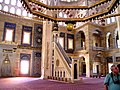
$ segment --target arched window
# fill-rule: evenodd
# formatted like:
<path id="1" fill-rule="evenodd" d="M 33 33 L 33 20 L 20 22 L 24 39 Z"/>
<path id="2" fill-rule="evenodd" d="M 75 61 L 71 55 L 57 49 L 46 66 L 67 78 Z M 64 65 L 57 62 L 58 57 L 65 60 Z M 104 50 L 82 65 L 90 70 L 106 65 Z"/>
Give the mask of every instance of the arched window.
<path id="1" fill-rule="evenodd" d="M 0 3 L 0 10 L 2 10 L 2 5 Z"/>
<path id="2" fill-rule="evenodd" d="M 115 17 L 111 17 L 111 21 L 114 22 L 116 21 L 116 18 Z"/>
<path id="3" fill-rule="evenodd" d="M 28 17 L 32 17 L 32 13 L 31 15 L 29 12 Z"/>
<path id="4" fill-rule="evenodd" d="M 120 48 L 119 38 L 118 29 L 119 28 L 117 28 L 114 33 L 114 44 L 115 48 Z"/>
<path id="5" fill-rule="evenodd" d="M 110 24 L 111 22 L 110 18 L 107 18 L 107 24 Z"/>
<path id="6" fill-rule="evenodd" d="M 10 0 L 5 0 L 5 2 L 4 0 L 5 4 L 9 4 L 10 2 Z"/>
<path id="7" fill-rule="evenodd" d="M 15 8 L 13 7 L 10 8 L 10 13 L 14 13 L 13 14 L 15 13 Z"/>
<path id="8" fill-rule="evenodd" d="M 22 5 L 20 1 L 18 0 L 17 5 L 18 7 L 22 7 Z"/>
<path id="9" fill-rule="evenodd" d="M 109 48 L 110 46 L 110 41 L 111 43 L 110 39 L 111 33 L 109 31 L 106 36 L 106 47 Z"/>
<path id="10" fill-rule="evenodd" d="M 23 16 L 27 16 L 27 11 L 25 9 L 22 13 Z"/>
<path id="11" fill-rule="evenodd" d="M 16 0 L 11 0 L 11 5 L 16 5 Z"/>
<path id="12" fill-rule="evenodd" d="M 63 13 L 61 11 L 59 14 L 59 17 L 62 17 L 63 15 Z"/>
<path id="13" fill-rule="evenodd" d="M 59 21 L 59 25 L 62 25 L 64 23 L 60 22 Z"/>
<path id="14" fill-rule="evenodd" d="M 17 9 L 16 13 L 17 15 L 21 15 L 21 9 Z"/>
<path id="15" fill-rule="evenodd" d="M 64 18 L 67 18 L 67 14 L 64 14 Z"/>
<path id="16" fill-rule="evenodd" d="M 8 12 L 8 6 L 4 6 L 3 10 L 7 12 Z"/>

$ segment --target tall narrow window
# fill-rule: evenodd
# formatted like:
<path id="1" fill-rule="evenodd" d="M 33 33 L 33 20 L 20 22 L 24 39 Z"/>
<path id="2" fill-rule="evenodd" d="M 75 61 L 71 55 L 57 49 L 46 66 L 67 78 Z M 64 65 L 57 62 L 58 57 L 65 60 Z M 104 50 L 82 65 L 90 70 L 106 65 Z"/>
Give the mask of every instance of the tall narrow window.
<path id="1" fill-rule="evenodd" d="M 64 14 L 64 18 L 67 18 L 67 14 Z"/>
<path id="2" fill-rule="evenodd" d="M 110 18 L 107 18 L 107 24 L 110 24 L 111 22 Z"/>
<path id="3" fill-rule="evenodd" d="M 110 48 L 110 39 L 111 33 L 109 31 L 106 36 L 106 47 L 109 48 Z"/>
<path id="4" fill-rule="evenodd" d="M 73 49 L 73 39 L 68 39 L 68 49 Z"/>
<path id="5" fill-rule="evenodd" d="M 30 34 L 32 33 L 24 31 L 23 34 L 23 44 L 30 44 Z"/>
<path id="6" fill-rule="evenodd" d="M 112 22 L 115 22 L 116 20 L 116 18 L 115 17 L 111 17 Z"/>
<path id="7" fill-rule="evenodd" d="M 64 38 L 62 37 L 60 37 L 59 40 L 60 45 L 64 48 Z"/>
<path id="8" fill-rule="evenodd" d="M 21 74 L 28 74 L 29 72 L 29 61 L 27 60 L 21 60 L 21 66 L 20 64 L 21 68 Z"/>
<path id="9" fill-rule="evenodd" d="M 13 31 L 15 30 L 6 28 L 5 39 L 5 41 L 13 41 Z"/>
<path id="10" fill-rule="evenodd" d="M 9 41 L 14 42 L 15 40 L 15 36 L 16 24 L 7 22 L 5 22 L 4 25 L 3 39 L 3 41 Z"/>
<path id="11" fill-rule="evenodd" d="M 59 17 L 62 17 L 63 15 L 63 13 L 61 11 L 59 14 Z"/>
<path id="12" fill-rule="evenodd" d="M 0 10 L 2 10 L 2 5 L 0 3 Z"/>
<path id="13" fill-rule="evenodd" d="M 63 13 L 61 12 L 59 12 L 59 16 L 60 18 L 63 17 Z M 64 22 L 59 22 L 59 25 L 62 25 L 63 23 Z"/>
<path id="14" fill-rule="evenodd" d="M 28 26 L 23 26 L 22 29 L 22 37 L 21 44 L 25 46 L 31 45 L 32 43 L 32 27 Z"/>

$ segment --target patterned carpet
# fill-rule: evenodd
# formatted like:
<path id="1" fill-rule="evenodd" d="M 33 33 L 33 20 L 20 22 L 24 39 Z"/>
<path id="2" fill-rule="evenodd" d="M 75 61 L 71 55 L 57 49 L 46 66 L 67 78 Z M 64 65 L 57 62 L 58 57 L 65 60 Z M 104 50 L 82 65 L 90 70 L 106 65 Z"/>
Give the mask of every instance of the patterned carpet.
<path id="1" fill-rule="evenodd" d="M 15 77 L 13 78 L 0 78 L 0 90 L 104 90 L 103 86 L 103 82 L 104 78 L 83 78 L 82 82 L 81 80 L 74 81 L 76 82 L 74 83 L 68 83 L 56 81 L 50 80 L 42 80 L 39 78 L 22 77 Z"/>

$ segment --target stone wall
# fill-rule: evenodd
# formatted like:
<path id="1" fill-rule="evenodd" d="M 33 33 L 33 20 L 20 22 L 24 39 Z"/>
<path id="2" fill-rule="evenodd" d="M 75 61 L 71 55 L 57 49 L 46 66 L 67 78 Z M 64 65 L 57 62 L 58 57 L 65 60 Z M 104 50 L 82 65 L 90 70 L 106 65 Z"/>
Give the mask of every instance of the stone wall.
<path id="1" fill-rule="evenodd" d="M 33 44 L 34 42 L 35 44 L 34 36 L 35 32 L 34 27 L 35 24 L 39 24 L 42 25 L 42 23 L 38 21 L 37 20 L 24 18 L 20 16 L 16 16 L 7 14 L 1 12 L 0 17 L 0 26 L 1 24 L 0 29 L 0 52 L 2 56 L 1 55 L 0 62 L 0 71 L 3 70 L 3 71 L 0 75 L 1 76 L 25 76 L 23 75 L 32 76 L 40 76 L 41 74 L 41 68 L 40 70 L 41 64 L 40 65 L 41 60 L 41 56 L 37 57 L 37 59 L 33 57 L 35 56 L 34 53 L 39 52 L 37 53 L 41 53 L 41 50 L 42 46 L 38 47 Z M 16 24 L 15 37 L 15 41 L 13 42 L 9 42 L 3 41 L 3 37 L 4 27 L 5 29 L 4 25 L 6 21 L 7 22 L 11 23 Z M 32 41 L 31 46 L 26 47 L 26 46 L 21 45 L 22 35 L 22 28 L 23 26 L 27 26 L 32 27 Z M 21 71 L 21 60 L 27 60 L 29 61 L 29 65 L 28 74 L 22 74 Z M 5 64 L 6 56 L 10 61 L 9 65 L 11 66 L 11 71 L 10 69 L 9 71 L 12 73 L 8 75 L 5 70 L 9 70 L 6 68 L 6 66 L 4 66 L 8 64 Z M 23 58 L 21 58 L 21 53 L 23 56 Z M 37 70 L 36 69 L 36 68 L 38 69 L 39 66 L 39 70 Z M 26 57 L 29 56 L 29 58 Z M 36 66 L 37 64 L 38 66 L 38 67 Z M 34 69 L 35 69 L 34 71 L 33 69 Z"/>

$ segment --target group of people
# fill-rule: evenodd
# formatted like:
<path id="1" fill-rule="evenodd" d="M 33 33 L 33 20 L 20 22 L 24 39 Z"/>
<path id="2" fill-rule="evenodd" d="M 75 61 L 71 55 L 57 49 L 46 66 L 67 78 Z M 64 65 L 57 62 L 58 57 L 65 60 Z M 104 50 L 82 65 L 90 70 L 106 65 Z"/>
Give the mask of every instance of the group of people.
<path id="1" fill-rule="evenodd" d="M 112 65 L 111 68 L 111 73 L 107 74 L 104 81 L 104 86 L 105 90 L 120 90 L 120 76 L 119 67 L 118 69 L 117 65 Z"/>

